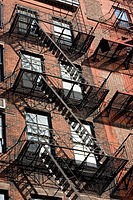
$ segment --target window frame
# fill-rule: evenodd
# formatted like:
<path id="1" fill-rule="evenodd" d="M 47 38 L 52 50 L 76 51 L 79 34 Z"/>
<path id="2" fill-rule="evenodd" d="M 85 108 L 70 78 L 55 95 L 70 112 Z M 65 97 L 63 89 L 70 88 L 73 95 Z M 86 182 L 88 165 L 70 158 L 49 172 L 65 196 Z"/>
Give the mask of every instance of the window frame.
<path id="1" fill-rule="evenodd" d="M 0 189 L 0 194 L 4 194 L 4 200 L 8 200 L 9 199 L 8 190 L 6 190 Z"/>
<path id="2" fill-rule="evenodd" d="M 59 18 L 53 16 L 52 18 L 53 32 L 55 41 L 62 46 L 69 47 L 71 47 L 73 43 L 74 39 L 74 36 L 73 27 L 72 23 L 67 21 L 63 19 L 59 19 Z M 58 39 L 61 37 L 59 36 L 58 38 L 57 36 L 59 33 L 61 36 L 61 33 L 62 32 L 55 32 L 55 28 L 53 27 L 60 27 L 58 28 L 62 29 L 65 27 L 58 25 L 56 26 L 54 23 L 54 21 L 58 23 L 64 24 L 69 26 L 71 28 L 69 29 L 66 28 L 66 30 L 69 30 L 71 35 L 66 35 L 66 36 L 64 35 L 65 37 L 64 38 L 68 36 L 68 37 L 71 36 L 71 41 L 68 40 L 68 42 L 66 38 L 66 40 L 62 39 L 58 41 Z M 69 45 L 66 44 L 68 43 Z M 63 33 L 62 35 L 63 36 Z"/>
<path id="3" fill-rule="evenodd" d="M 4 143 L 2 146 L 2 152 L 0 152 L 1 153 L 5 153 L 6 151 L 6 133 L 5 120 L 5 114 L 4 114 L 0 112 L 0 114 L 2 121 L 2 130 L 1 128 L 2 132 L 2 138 L 0 139 L 3 139 L 3 143 Z"/>
<path id="4" fill-rule="evenodd" d="M 41 67 L 42 73 L 45 72 L 45 61 L 44 63 L 45 60 L 43 56 L 43 55 L 38 54 L 27 51 L 21 51 L 21 54 L 24 55 L 28 55 L 36 58 L 40 58 L 41 62 Z M 23 68 L 22 65 L 22 57 L 21 59 L 21 67 L 22 69 L 26 69 L 27 68 Z M 33 71 L 34 73 L 34 70 L 30 70 Z M 35 70 L 35 72 L 36 72 L 36 71 Z"/>
<path id="5" fill-rule="evenodd" d="M 62 88 L 65 96 L 68 96 L 66 95 L 68 94 L 70 90 L 67 89 L 63 87 L 63 82 L 66 83 L 70 83 L 71 85 L 72 86 L 75 81 L 73 80 L 72 79 L 73 78 L 69 77 L 70 79 L 68 79 L 64 78 L 62 74 L 64 69 L 64 72 L 64 74 L 66 70 L 65 70 L 66 69 L 62 66 L 62 64 L 60 64 L 60 75 L 62 79 Z M 78 86 L 81 90 L 81 92 L 78 92 L 74 90 L 72 90 L 71 95 L 73 96 L 70 96 L 70 99 L 80 101 L 83 99 L 83 92 L 84 90 L 82 84 L 75 84 L 75 86 Z M 81 70 L 81 66 L 77 65 L 74 66 L 76 66 L 78 70 L 82 72 Z M 76 95 L 74 94 L 79 93 L 80 94 L 80 98 L 76 98 Z M 65 95 L 65 91 L 68 91 L 68 93 L 66 94 Z M 66 65 L 68 64 L 63 62 L 63 65 L 66 64 Z M 63 71 L 61 68 L 63 67 L 64 68 Z"/>
<path id="6" fill-rule="evenodd" d="M 21 51 L 21 68 L 24 72 L 23 71 L 22 82 L 22 86 L 26 88 L 33 88 L 33 86 L 34 80 L 36 76 L 36 72 L 39 73 L 44 73 L 45 76 L 45 62 L 44 62 L 45 60 L 43 56 L 43 55 L 36 54 L 31 52 L 25 51 Z M 37 66 L 41 68 L 38 70 L 33 70 L 34 65 L 30 64 L 30 62 L 31 60 L 32 62 L 35 60 L 31 59 L 32 57 L 37 58 L 39 58 L 41 63 L 40 64 L 42 65 L 38 66 L 40 65 Z M 40 91 L 42 86 L 41 76 L 40 78 L 39 76 L 37 80 L 36 91 Z M 28 68 L 23 66 L 24 61 L 25 63 L 24 58 L 26 61 L 26 57 L 24 56 L 29 56 L 30 59 L 30 61 L 28 60 Z M 36 65 L 35 66 L 36 68 Z M 26 71 L 27 70 L 29 71 Z"/>
<path id="7" fill-rule="evenodd" d="M 29 22 L 30 20 L 28 19 L 32 19 L 32 23 L 35 19 L 38 23 L 38 12 L 36 11 L 25 7 L 17 6 L 17 15 L 19 16 L 18 23 L 18 32 L 23 35 L 27 35 L 27 28 L 29 26 Z M 29 35 L 30 36 L 36 36 L 38 35 L 30 30 Z M 30 23 L 32 24 L 30 25 L 34 27 L 34 24 Z M 26 28 L 21 28 L 25 26 Z M 22 20 L 21 18 L 22 16 Z M 33 15 L 35 16 L 32 16 Z"/>
<path id="8" fill-rule="evenodd" d="M 121 8 L 120 8 L 113 6 L 114 12 L 116 19 L 116 23 L 119 27 L 127 29 L 130 29 L 130 25 L 132 22 L 131 18 L 129 14 L 128 10 Z M 124 20 L 122 19 L 123 15 L 122 13 L 121 15 L 122 12 L 126 14 L 126 16 L 127 20 Z M 120 13 L 117 18 L 116 13 L 118 10 Z M 120 24 L 122 23 L 125 23 L 125 25 Z M 120 19 L 119 17 L 120 14 Z"/>
<path id="9" fill-rule="evenodd" d="M 25 108 L 25 124 L 26 122 L 26 113 L 33 113 L 34 114 L 47 116 L 49 128 L 50 128 L 49 135 L 50 133 L 49 142 L 50 143 L 54 142 L 53 141 L 53 133 L 52 129 L 53 131 L 52 122 L 52 118 L 50 113 L 39 110 L 29 109 L 31 108 Z M 50 150 L 53 156 L 54 154 L 55 156 L 55 150 L 54 146 L 51 147 L 50 145 Z"/>
<path id="10" fill-rule="evenodd" d="M 89 121 L 81 120 L 80 120 L 83 125 L 88 125 L 90 129 L 90 131 L 92 135 L 92 137 L 96 138 L 95 137 L 95 133 L 93 123 Z M 95 151 L 94 150 L 94 154 L 93 158 L 95 159 L 95 163 L 91 162 L 89 162 L 85 161 L 85 165 L 86 165 L 90 167 L 97 167 L 97 160 L 95 155 Z M 80 146 L 84 146 L 79 142 L 74 142 L 73 139 L 72 130 L 70 125 L 70 130 L 72 138 L 72 143 L 74 147 L 74 143 L 75 145 L 76 143 L 80 145 Z M 75 159 L 75 153 L 74 151 L 74 156 L 75 162 L 79 165 L 84 161 Z M 73 118 L 72 120 L 71 118 L 71 122 L 74 122 Z M 84 157 L 85 158 L 86 158 L 85 154 Z M 81 155 L 83 156 L 82 153 Z M 81 150 L 80 148 L 79 150 Z M 76 132 L 75 133 L 76 135 Z M 89 150 L 89 147 L 88 148 Z"/>

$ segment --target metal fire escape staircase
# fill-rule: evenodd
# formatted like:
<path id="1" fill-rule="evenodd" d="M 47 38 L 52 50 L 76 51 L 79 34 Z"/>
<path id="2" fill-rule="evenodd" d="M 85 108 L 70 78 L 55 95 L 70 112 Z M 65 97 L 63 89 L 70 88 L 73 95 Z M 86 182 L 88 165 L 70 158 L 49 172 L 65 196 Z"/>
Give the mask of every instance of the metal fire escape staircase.
<path id="1" fill-rule="evenodd" d="M 36 81 L 40 76 L 42 80 L 41 90 L 41 94 L 42 94 L 41 98 L 43 98 L 47 97 L 51 103 L 55 105 L 56 108 L 62 115 L 70 125 L 74 128 L 77 127 L 76 132 L 82 140 L 83 143 L 88 147 L 89 147 L 91 152 L 93 152 L 97 151 L 100 155 L 98 158 L 99 163 L 100 162 L 102 158 L 104 160 L 99 169 L 98 170 L 98 174 L 100 169 L 101 172 L 105 169 L 107 163 L 111 161 L 104 151 L 100 146 L 96 140 L 96 139 L 91 136 L 81 122 L 72 111 L 56 91 L 53 85 L 52 86 L 50 81 L 45 78 L 43 74 L 39 73 L 34 73 L 36 74 L 35 79 Z M 75 185 L 68 177 L 62 168 L 57 161 L 53 156 L 43 144 L 39 144 L 42 145 L 40 146 L 45 148 L 44 156 L 43 156 L 41 161 L 42 163 L 52 175 L 61 189 L 66 195 L 66 197 L 67 197 L 72 200 L 81 199 L 80 195 L 79 195 Z M 52 39 L 49 34 L 46 33 L 36 21 L 34 25 L 36 27 L 36 31 L 35 31 L 38 35 L 39 36 L 34 38 L 34 42 L 37 42 L 42 48 L 47 47 L 52 54 L 57 58 L 59 62 L 66 62 L 69 64 L 66 66 L 64 66 L 74 80 L 82 81 L 85 83 L 86 81 L 78 71 L 74 64 L 71 61 L 58 46 Z M 13 91 L 17 91 L 17 86 L 19 81 L 19 77 L 18 76 L 12 87 Z M 13 23 L 10 30 L 10 35 L 13 34 L 14 28 L 17 23 L 16 18 L 18 21 L 19 15 L 15 18 L 15 26 Z M 125 164 L 126 161 L 122 162 L 118 167 L 119 169 L 115 175 L 117 175 L 121 169 Z M 35 81 L 32 89 L 32 93 L 34 94 L 37 84 Z M 26 32 L 30 34 L 30 29 L 31 25 L 32 24 L 28 24 L 28 28 L 30 28 Z M 30 184 L 27 179 L 26 185 L 30 188 Z M 28 141 L 29 145 L 32 142 L 37 143 L 34 141 Z M 22 192 L 25 187 L 25 183 L 24 185 L 21 189 Z M 74 123 L 72 123 L 71 119 L 74 119 Z M 18 186 L 21 181 L 21 178 L 19 182 L 18 180 Z M 11 153 L 7 152 L 7 156 Z M 114 174 L 114 172 L 112 172 L 112 177 Z M 20 153 L 23 150 L 21 149 Z M 27 199 L 27 197 L 24 198 Z M 31 23 L 32 19 L 30 22 Z M 2 162 L 2 157 L 1 160 Z"/>

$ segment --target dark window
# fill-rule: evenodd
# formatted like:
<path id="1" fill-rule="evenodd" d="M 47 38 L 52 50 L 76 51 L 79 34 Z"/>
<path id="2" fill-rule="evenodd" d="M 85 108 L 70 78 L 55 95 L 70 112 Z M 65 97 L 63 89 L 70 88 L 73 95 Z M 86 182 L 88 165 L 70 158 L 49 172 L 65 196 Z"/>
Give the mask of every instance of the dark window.
<path id="1" fill-rule="evenodd" d="M 114 6 L 114 10 L 117 22 L 118 25 L 124 28 L 130 28 L 130 24 L 131 20 L 129 14 L 127 10 L 116 8 Z"/>
<path id="2" fill-rule="evenodd" d="M 9 199 L 8 195 L 8 191 L 6 190 L 0 190 L 0 200 L 8 200 Z"/>
<path id="3" fill-rule="evenodd" d="M 3 81 L 4 80 L 4 76 L 3 63 L 3 46 L 0 45 L 0 81 Z"/>
<path id="4" fill-rule="evenodd" d="M 31 199 L 29 200 L 62 200 L 62 198 L 50 196 L 40 195 L 33 194 L 32 196 L 31 194 Z"/>
<path id="5" fill-rule="evenodd" d="M 2 114 L 0 114 L 0 153 L 4 153 L 6 149 L 6 144 L 5 146 L 6 142 L 5 131 L 5 116 Z"/>

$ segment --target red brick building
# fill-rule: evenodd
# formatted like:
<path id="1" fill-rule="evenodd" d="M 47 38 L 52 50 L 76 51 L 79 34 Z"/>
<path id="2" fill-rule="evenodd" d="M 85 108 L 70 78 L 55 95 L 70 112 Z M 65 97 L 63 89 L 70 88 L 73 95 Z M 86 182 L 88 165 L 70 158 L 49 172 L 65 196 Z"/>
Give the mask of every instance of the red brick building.
<path id="1" fill-rule="evenodd" d="M 133 2 L 129 0 L 27 0 L 2 0 L 0 4 L 0 96 L 0 200 L 38 200 L 42 199 L 49 200 L 105 200 L 110 199 L 133 200 L 133 134 L 132 130 L 133 126 L 133 82 Z"/>

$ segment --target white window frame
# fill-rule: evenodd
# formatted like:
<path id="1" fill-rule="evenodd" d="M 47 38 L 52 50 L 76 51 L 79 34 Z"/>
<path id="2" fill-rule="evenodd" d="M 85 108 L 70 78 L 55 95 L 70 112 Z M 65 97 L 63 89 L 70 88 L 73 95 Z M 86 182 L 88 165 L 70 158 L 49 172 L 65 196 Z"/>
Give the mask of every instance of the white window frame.
<path id="1" fill-rule="evenodd" d="M 50 134 L 50 130 L 49 117 L 48 115 L 43 113 L 43 114 L 38 113 L 34 112 L 28 112 L 27 110 L 26 115 L 26 119 L 27 135 L 27 139 L 30 141 L 39 141 L 43 143 L 48 143 L 44 145 L 48 150 L 49 151 L 51 152 L 51 149 L 49 143 L 50 143 L 50 139 L 51 135 Z M 35 145 L 33 145 L 35 144 L 31 145 L 31 151 L 34 151 Z M 44 152 L 44 148 L 41 148 L 40 154 Z"/>
<path id="2" fill-rule="evenodd" d="M 80 3 L 76 0 L 55 0 L 61 2 L 62 2 L 69 5 L 74 6 L 78 6 L 79 4 Z"/>
<path id="3" fill-rule="evenodd" d="M 57 42 L 63 45 L 70 46 L 72 45 L 72 35 L 71 24 L 66 22 L 67 23 L 54 19 L 53 20 L 53 24 L 54 34 L 56 42 Z"/>
<path id="4" fill-rule="evenodd" d="M 17 13 L 20 14 L 19 16 L 18 31 L 23 34 L 26 34 L 27 33 L 27 29 L 29 25 L 29 23 L 31 23 L 31 25 L 30 29 L 31 29 L 29 34 L 33 36 L 34 36 L 38 35 L 36 34 L 36 30 L 37 14 L 35 11 L 29 10 L 28 10 L 25 8 L 18 7 L 17 12 Z M 31 20 L 33 22 L 30 22 Z"/>
<path id="5" fill-rule="evenodd" d="M 66 97 L 69 92 L 71 89 L 73 89 L 72 90 L 70 98 L 80 100 L 84 99 L 83 98 L 82 93 L 82 89 L 80 85 L 81 84 L 75 84 L 71 81 L 74 81 L 70 75 L 68 71 L 67 73 L 67 71 L 62 64 L 60 64 L 60 68 L 62 80 L 63 90 L 64 88 L 64 95 L 65 93 Z M 74 86 L 72 85 L 74 84 L 74 85 Z M 74 87 L 72 88 L 74 89 L 71 88 Z"/>
<path id="6" fill-rule="evenodd" d="M 35 79 L 36 75 L 33 73 L 32 72 L 37 72 L 42 73 L 43 71 L 44 63 L 42 59 L 43 59 L 43 58 L 37 55 L 34 55 L 27 52 L 25 53 L 26 52 L 21 52 L 21 68 L 24 69 L 30 70 L 31 72 L 24 72 L 23 74 L 23 78 L 22 85 L 25 87 L 31 88 L 33 87 L 33 83 Z M 38 85 L 39 86 L 41 79 L 41 77 L 38 77 L 37 82 L 37 87 Z M 38 87 L 36 88 L 39 89 Z"/>
<path id="7" fill-rule="evenodd" d="M 78 126 L 78 123 L 74 129 L 72 127 L 73 123 L 76 123 L 74 122 L 73 121 L 70 127 L 72 136 L 73 145 L 75 160 L 77 164 L 81 164 L 85 159 L 87 157 L 86 161 L 84 162 L 89 166 L 95 167 L 97 166 L 96 159 L 94 153 L 95 152 L 90 153 L 90 148 L 85 145 L 84 144 L 82 140 L 78 135 L 76 132 L 76 130 Z M 88 131 L 91 136 L 92 134 L 91 128 L 89 124 L 83 124 L 84 126 Z M 90 136 L 87 140 L 88 144 L 91 138 Z M 88 153 L 89 155 L 87 158 Z"/>

